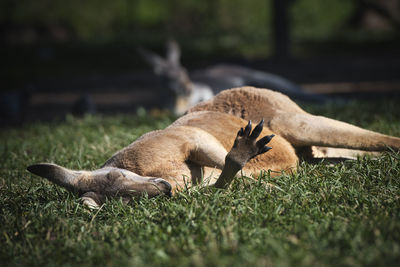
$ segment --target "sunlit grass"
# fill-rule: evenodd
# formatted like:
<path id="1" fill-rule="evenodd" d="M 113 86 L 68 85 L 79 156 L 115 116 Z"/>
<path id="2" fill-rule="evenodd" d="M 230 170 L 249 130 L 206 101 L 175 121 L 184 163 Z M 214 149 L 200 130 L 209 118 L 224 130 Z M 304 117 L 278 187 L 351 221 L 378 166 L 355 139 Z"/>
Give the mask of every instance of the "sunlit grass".
<path id="1" fill-rule="evenodd" d="M 151 199 L 144 198 L 127 205 L 117 199 L 109 200 L 97 211 L 92 211 L 82 206 L 77 196 L 25 171 L 27 165 L 37 162 L 53 162 L 74 169 L 93 169 L 99 166 L 115 152 L 150 130 L 164 128 L 174 120 L 168 116 L 156 117 L 144 115 L 89 116 L 82 119 L 68 117 L 65 122 L 32 124 L 19 129 L 9 129 L 1 131 L 0 220 L 0 260 L 4 266 L 21 265 L 127 265 L 131 266 L 166 265 L 172 266 L 191 265 L 236 265 L 280 265 L 396 265 L 400 259 L 400 154 L 396 152 L 384 153 L 379 159 L 363 158 L 335 166 L 301 164 L 298 173 L 271 178 L 267 173 L 258 181 L 250 181 L 246 178 L 239 179 L 227 190 L 214 190 L 202 187 L 186 190 L 169 199 L 162 197 Z M 324 114 L 358 124 L 364 127 L 400 137 L 400 120 L 396 98 L 389 102 L 365 103 L 355 103 L 340 107 L 307 108 L 315 113 Z M 268 194 L 265 188 L 268 182 L 280 188 Z"/>

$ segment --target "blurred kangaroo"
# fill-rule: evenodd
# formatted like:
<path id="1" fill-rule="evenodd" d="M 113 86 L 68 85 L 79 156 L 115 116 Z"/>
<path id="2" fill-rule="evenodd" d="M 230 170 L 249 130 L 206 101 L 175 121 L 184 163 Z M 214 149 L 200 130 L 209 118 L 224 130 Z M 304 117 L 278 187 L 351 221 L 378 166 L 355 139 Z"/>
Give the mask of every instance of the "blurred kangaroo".
<path id="1" fill-rule="evenodd" d="M 166 81 L 168 88 L 174 92 L 176 96 L 175 106 L 174 110 L 176 114 L 181 115 L 189 108 L 202 101 L 210 99 L 217 93 L 223 90 L 247 85 L 266 88 L 283 93 L 296 100 L 318 103 L 323 103 L 328 99 L 321 95 L 307 93 L 299 86 L 285 78 L 277 75 L 241 66 L 230 64 L 221 64 L 209 67 L 205 69 L 194 71 L 189 75 L 187 71 L 180 63 L 181 52 L 178 43 L 173 40 L 167 41 L 167 50 L 166 57 L 164 58 L 150 51 L 140 48 L 138 50 L 146 62 L 152 67 L 155 74 L 161 77 Z"/>
<path id="2" fill-rule="evenodd" d="M 81 195 L 84 203 L 91 207 L 97 207 L 108 197 L 122 197 L 127 199 L 145 194 L 151 197 L 162 194 L 170 195 L 177 190 L 200 183 L 204 177 L 209 179 L 208 184 L 219 188 L 226 188 L 241 169 L 243 174 L 257 178 L 261 170 L 273 170 L 272 175 L 277 175 L 284 171 L 291 171 L 296 169 L 299 158 L 312 161 L 322 157 L 347 157 L 365 153 L 364 151 L 382 151 L 390 149 L 400 150 L 400 138 L 384 135 L 325 117 L 312 115 L 304 111 L 286 96 L 280 93 L 269 90 L 250 87 L 244 87 L 224 91 L 213 98 L 190 109 L 186 115 L 178 119 L 165 129 L 149 132 L 115 154 L 99 169 L 92 171 L 73 171 L 51 163 L 34 164 L 28 167 L 29 171 Z M 260 121 L 253 131 L 251 121 Z"/>

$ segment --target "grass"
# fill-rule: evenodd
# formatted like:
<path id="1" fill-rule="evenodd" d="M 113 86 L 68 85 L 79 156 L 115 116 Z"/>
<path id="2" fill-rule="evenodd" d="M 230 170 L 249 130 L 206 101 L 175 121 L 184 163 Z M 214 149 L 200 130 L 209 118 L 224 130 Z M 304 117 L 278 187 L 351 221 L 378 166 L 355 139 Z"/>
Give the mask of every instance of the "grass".
<path id="1" fill-rule="evenodd" d="M 0 222 L 0 261 L 2 266 L 30 265 L 35 266 L 76 265 L 91 266 L 95 265 L 108 266 L 151 266 L 156 265 L 177 266 L 188 265 L 201 266 L 210 265 L 227 266 L 250 265 L 262 266 L 269 265 L 287 266 L 296 265 L 346 265 L 350 266 L 371 265 L 397 265 L 400 261 L 400 154 L 396 152 L 385 153 L 377 159 L 363 158 L 350 162 L 333 166 L 301 164 L 299 171 L 295 174 L 270 178 L 267 172 L 259 181 L 247 182 L 245 177 L 238 180 L 225 192 L 203 188 L 187 189 L 170 199 L 162 197 L 150 199 L 143 198 L 127 206 L 117 199 L 106 202 L 99 211 L 91 211 L 81 205 L 77 196 L 25 171 L 26 166 L 35 162 L 50 161 L 73 169 L 93 169 L 100 165 L 117 150 L 133 141 L 145 132 L 167 126 L 173 119 L 167 116 L 155 117 L 143 114 L 139 116 L 118 115 L 109 117 L 91 116 L 80 119 L 68 116 L 65 122 L 31 124 L 18 129 L 7 129 L 1 131 Z M 329 106 L 309 109 L 316 113 L 328 115 L 385 133 L 400 136 L 400 120 L 397 103 L 399 99 L 393 99 L 388 102 L 378 101 L 374 103 L 355 103 L 340 107 Z M 280 189 L 269 194 L 264 190 L 267 182 L 277 185 Z"/>

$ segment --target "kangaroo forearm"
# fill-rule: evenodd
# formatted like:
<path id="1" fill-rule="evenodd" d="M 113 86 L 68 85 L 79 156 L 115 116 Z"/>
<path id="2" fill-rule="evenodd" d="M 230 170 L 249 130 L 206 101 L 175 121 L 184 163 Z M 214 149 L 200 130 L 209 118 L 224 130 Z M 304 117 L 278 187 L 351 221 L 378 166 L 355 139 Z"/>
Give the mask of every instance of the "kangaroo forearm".
<path id="1" fill-rule="evenodd" d="M 236 162 L 231 159 L 228 153 L 228 155 L 225 160 L 225 164 L 223 169 L 219 177 L 214 185 L 217 188 L 227 188 L 230 184 L 236 175 L 242 168 L 242 166 Z"/>

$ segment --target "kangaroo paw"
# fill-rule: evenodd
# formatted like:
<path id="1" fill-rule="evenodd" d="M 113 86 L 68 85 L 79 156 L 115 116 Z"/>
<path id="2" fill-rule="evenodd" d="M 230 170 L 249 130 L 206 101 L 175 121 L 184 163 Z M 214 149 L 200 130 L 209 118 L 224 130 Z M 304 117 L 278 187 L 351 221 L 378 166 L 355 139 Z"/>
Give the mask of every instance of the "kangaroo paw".
<path id="1" fill-rule="evenodd" d="M 104 197 L 94 192 L 86 192 L 86 193 L 82 195 L 81 200 L 84 205 L 91 209 L 99 209 L 101 204 L 104 202 Z"/>
<path id="2" fill-rule="evenodd" d="M 251 120 L 245 128 L 241 128 L 238 133 L 233 146 L 231 150 L 227 156 L 230 160 L 237 164 L 242 168 L 249 160 L 272 149 L 272 148 L 265 145 L 270 142 L 274 135 L 265 136 L 256 141 L 261 133 L 263 128 L 264 120 L 260 120 L 262 121 L 252 130 Z"/>
<path id="3" fill-rule="evenodd" d="M 240 129 L 235 140 L 232 148 L 225 158 L 225 165 L 220 176 L 214 185 L 217 188 L 226 188 L 230 184 L 232 180 L 235 176 L 237 172 L 241 170 L 244 166 L 250 159 L 255 157 L 270 150 L 272 148 L 265 145 L 272 139 L 274 135 L 266 136 L 256 141 L 262 131 L 264 122 L 263 120 L 252 130 L 251 121 L 249 121 L 247 126 L 243 130 L 243 128 Z"/>

